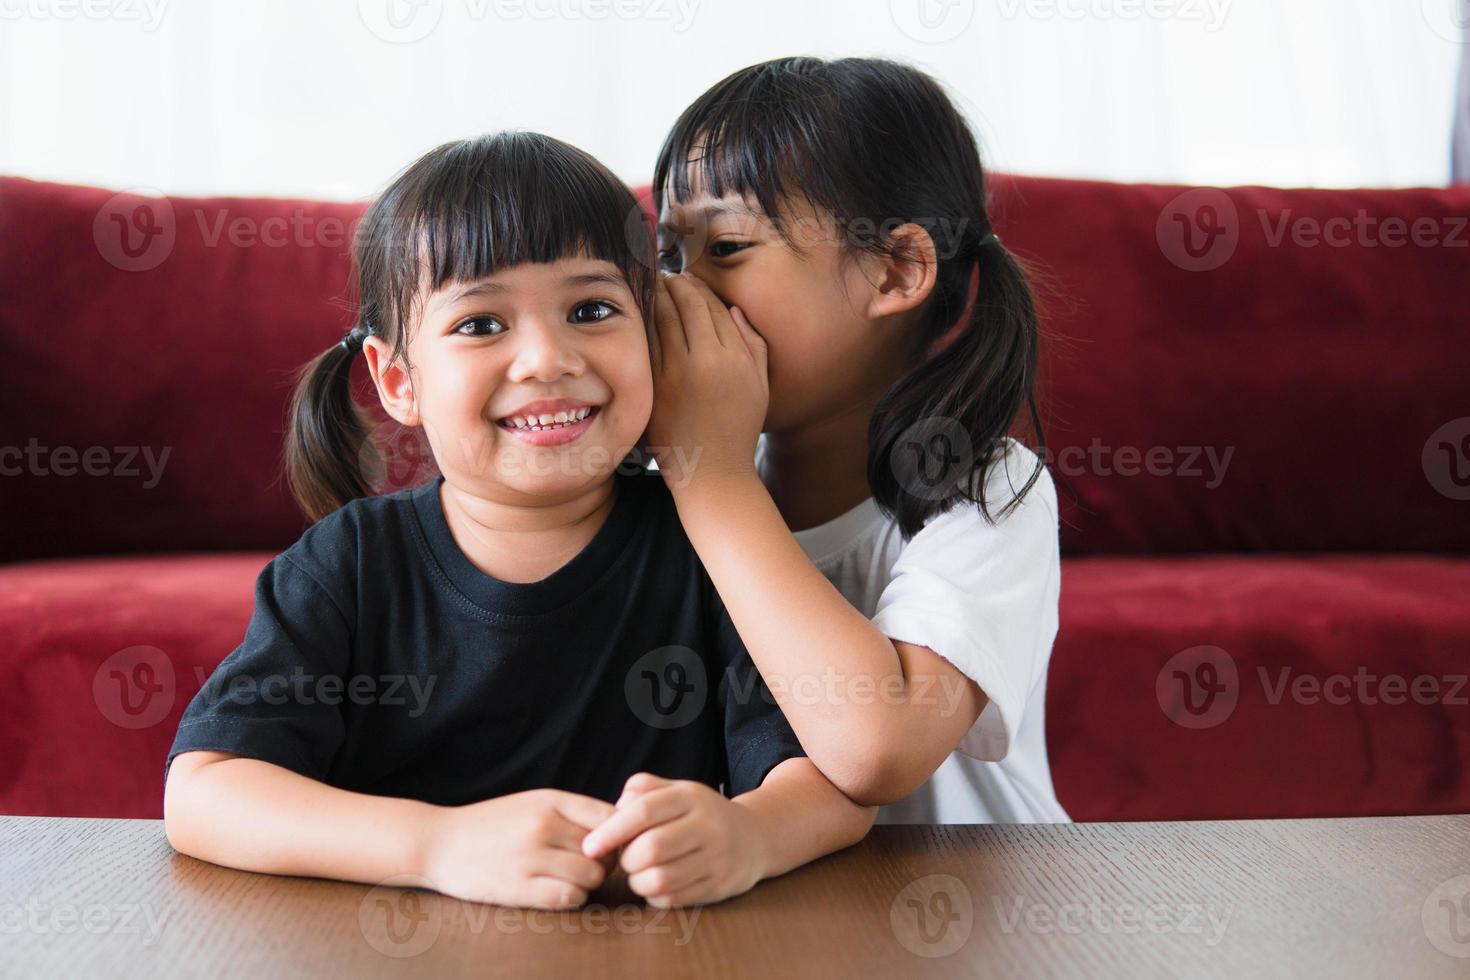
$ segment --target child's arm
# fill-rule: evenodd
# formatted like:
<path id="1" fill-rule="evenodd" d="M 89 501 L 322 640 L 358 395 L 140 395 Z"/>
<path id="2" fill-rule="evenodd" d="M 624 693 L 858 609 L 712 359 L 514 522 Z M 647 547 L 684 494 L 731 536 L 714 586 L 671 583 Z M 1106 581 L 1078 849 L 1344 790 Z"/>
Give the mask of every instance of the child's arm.
<path id="1" fill-rule="evenodd" d="M 763 879 L 779 875 L 864 838 L 877 814 L 874 808 L 857 806 L 835 788 L 807 758 L 788 758 L 773 768 L 759 787 L 730 800 L 702 783 L 664 779 L 644 772 L 629 778 L 615 814 L 583 839 L 583 853 L 600 860 L 624 846 L 620 863 L 629 876 L 629 886 L 655 906 L 708 904 L 741 894 Z"/>
<path id="2" fill-rule="evenodd" d="M 731 314 L 702 280 L 684 275 L 660 278 L 655 315 L 658 332 L 653 443 L 681 450 L 659 454 L 659 465 L 675 499 L 680 519 L 750 654 L 811 760 L 844 792 L 859 803 L 876 804 L 899 800 L 918 788 L 959 744 L 987 703 L 986 694 L 957 667 L 927 647 L 892 640 L 846 600 L 809 559 L 790 532 L 754 468 L 754 447 L 766 410 L 765 344 L 737 311 Z M 696 404 L 719 406 L 702 412 Z"/>
<path id="3" fill-rule="evenodd" d="M 401 875 L 413 876 L 419 884 L 461 899 L 548 908 L 576 907 L 604 880 L 604 866 L 580 852 L 583 836 L 615 811 L 609 803 L 557 790 L 534 790 L 456 808 L 345 791 L 270 763 L 222 752 L 189 751 L 174 758 L 165 788 L 165 831 L 172 846 L 183 853 L 221 865 L 258 872 L 376 883 Z"/>

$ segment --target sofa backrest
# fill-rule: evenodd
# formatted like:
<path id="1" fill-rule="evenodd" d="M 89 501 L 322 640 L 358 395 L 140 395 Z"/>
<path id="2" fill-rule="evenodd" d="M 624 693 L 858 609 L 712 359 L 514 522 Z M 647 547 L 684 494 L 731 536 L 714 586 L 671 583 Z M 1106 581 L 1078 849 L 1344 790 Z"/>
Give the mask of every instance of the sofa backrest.
<path id="1" fill-rule="evenodd" d="M 362 205 L 236 198 L 155 198 L 11 178 L 0 182 L 0 333 L 7 354 L 0 369 L 0 446 L 29 450 L 17 476 L 12 453 L 0 482 L 8 516 L 0 525 L 0 559 L 129 552 L 285 548 L 306 526 L 280 476 L 285 416 L 295 370 L 350 326 L 348 235 Z"/>
<path id="2" fill-rule="evenodd" d="M 1016 178 L 997 181 L 993 214 L 1001 238 L 1057 281 L 1047 320 L 1051 336 L 1043 383 L 1049 452 L 1062 503 L 1063 545 L 1074 553 L 1397 551 L 1465 552 L 1470 542 L 1470 188 L 1386 190 L 1204 188 Z"/>
<path id="3" fill-rule="evenodd" d="M 1073 553 L 1236 551 L 1466 551 L 1470 533 L 1470 190 L 1225 190 L 1003 177 L 995 180 L 995 221 L 1004 242 L 1049 278 L 1043 410 L 1063 513 L 1063 549 Z M 362 204 L 243 198 L 159 198 L 0 177 L 0 501 L 0 560 L 124 552 L 285 548 L 306 527 L 280 476 L 286 410 L 295 370 L 349 327 L 349 240 Z"/>

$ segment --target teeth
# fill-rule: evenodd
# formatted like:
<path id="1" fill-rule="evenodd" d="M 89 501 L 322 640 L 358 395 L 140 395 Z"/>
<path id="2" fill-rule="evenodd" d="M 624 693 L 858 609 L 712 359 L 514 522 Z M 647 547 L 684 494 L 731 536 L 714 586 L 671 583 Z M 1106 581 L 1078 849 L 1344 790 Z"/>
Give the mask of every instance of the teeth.
<path id="1" fill-rule="evenodd" d="M 564 410 L 553 414 L 549 413 L 510 417 L 504 420 L 505 425 L 515 428 L 536 430 L 579 422 L 589 416 L 593 409 L 591 405 L 569 412 Z"/>

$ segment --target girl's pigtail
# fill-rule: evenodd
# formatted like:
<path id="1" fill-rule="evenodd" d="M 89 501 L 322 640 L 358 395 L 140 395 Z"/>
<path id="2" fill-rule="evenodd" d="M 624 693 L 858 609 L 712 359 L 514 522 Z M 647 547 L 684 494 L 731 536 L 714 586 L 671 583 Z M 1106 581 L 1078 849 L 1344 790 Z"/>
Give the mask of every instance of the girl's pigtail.
<path id="1" fill-rule="evenodd" d="M 369 437 L 369 426 L 350 391 L 351 368 L 360 349 L 363 332 L 360 326 L 349 333 L 342 341 L 305 364 L 299 372 L 290 407 L 291 420 L 286 449 L 286 477 L 293 496 L 313 523 L 352 500 L 373 493 L 363 472 L 362 453 Z"/>
<path id="2" fill-rule="evenodd" d="M 1038 365 L 1039 327 L 1036 303 L 1023 265 L 994 235 L 986 234 L 968 250 L 974 257 L 971 263 L 956 263 L 945 271 L 953 278 L 944 293 L 961 297 L 971 269 L 978 265 L 976 297 L 966 323 L 948 337 L 950 320 L 936 318 L 930 330 L 920 331 L 916 363 L 886 394 L 873 413 L 869 430 L 868 478 L 878 504 L 893 516 L 906 540 L 918 532 L 928 519 L 962 499 L 977 503 L 988 521 L 1010 513 L 1041 476 L 1044 438 L 1034 393 Z M 993 515 L 981 479 L 957 479 L 970 473 L 983 477 L 1005 455 L 1007 435 L 1024 408 L 1039 462 L 1021 487 L 1010 486 L 1004 505 Z M 933 349 L 937 333 L 942 339 L 938 350 Z"/>

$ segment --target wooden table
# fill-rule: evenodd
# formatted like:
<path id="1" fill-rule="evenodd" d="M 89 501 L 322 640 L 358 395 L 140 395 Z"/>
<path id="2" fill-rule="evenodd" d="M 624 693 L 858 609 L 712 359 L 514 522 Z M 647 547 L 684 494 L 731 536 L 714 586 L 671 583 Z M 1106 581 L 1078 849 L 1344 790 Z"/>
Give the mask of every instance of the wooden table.
<path id="1" fill-rule="evenodd" d="M 1039 826 L 877 827 L 865 842 L 716 907 L 658 911 L 606 893 L 578 913 L 529 912 L 468 903 L 413 889 L 266 876 L 220 868 L 172 852 L 159 821 L 0 817 L 0 975 L 20 977 L 139 977 L 600 976 L 906 977 L 911 976 L 1199 976 L 1470 977 L 1470 815 L 1404 818 Z"/>

